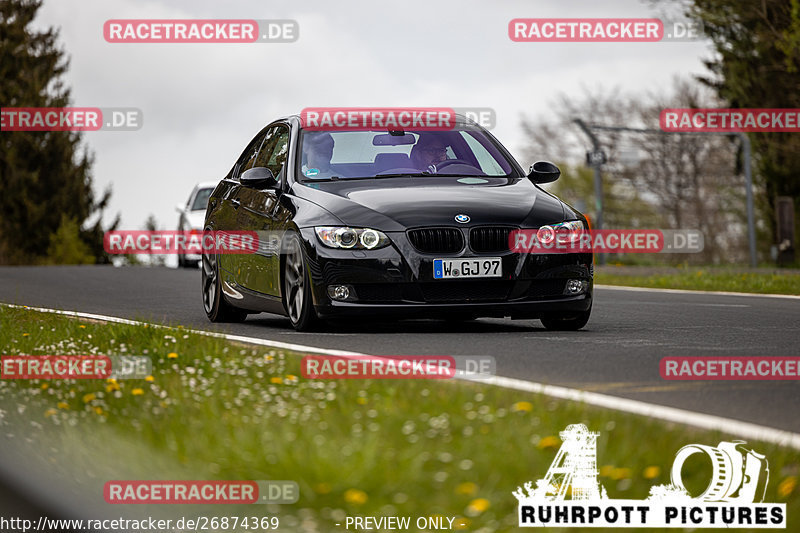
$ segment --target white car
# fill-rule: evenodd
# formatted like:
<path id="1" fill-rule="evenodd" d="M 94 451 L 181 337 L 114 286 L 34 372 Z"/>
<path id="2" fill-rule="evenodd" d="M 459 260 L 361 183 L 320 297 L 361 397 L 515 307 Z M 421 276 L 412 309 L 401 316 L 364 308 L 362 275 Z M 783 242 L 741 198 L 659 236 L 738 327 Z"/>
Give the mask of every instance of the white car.
<path id="1" fill-rule="evenodd" d="M 175 209 L 180 213 L 178 227 L 178 231 L 192 231 L 190 230 L 202 231 L 209 197 L 218 183 L 216 182 L 204 182 L 196 185 L 192 191 L 188 200 L 185 205 L 178 204 Z M 180 254 L 178 257 L 178 266 L 183 267 L 196 268 L 202 257 L 198 254 Z"/>

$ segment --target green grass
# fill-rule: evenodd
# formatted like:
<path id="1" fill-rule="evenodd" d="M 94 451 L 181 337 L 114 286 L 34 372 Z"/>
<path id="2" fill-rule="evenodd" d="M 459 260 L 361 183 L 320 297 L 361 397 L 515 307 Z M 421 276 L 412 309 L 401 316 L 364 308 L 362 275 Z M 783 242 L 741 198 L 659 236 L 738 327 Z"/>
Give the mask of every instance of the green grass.
<path id="1" fill-rule="evenodd" d="M 753 272 L 744 270 L 734 270 L 716 267 L 685 267 L 681 268 L 663 267 L 626 267 L 605 266 L 596 268 L 595 283 L 600 284 L 657 288 L 681 289 L 705 291 L 718 291 L 771 294 L 800 295 L 800 271 L 771 271 L 764 269 Z"/>
<path id="2" fill-rule="evenodd" d="M 474 383 L 415 380 L 306 380 L 300 377 L 300 354 L 237 344 L 183 330 L 89 322 L 0 305 L 0 352 L 4 355 L 109 354 L 148 355 L 154 364 L 152 381 L 0 381 L 0 434 L 25 445 L 28 457 L 51 465 L 68 479 L 284 479 L 298 482 L 301 500 L 292 505 L 240 507 L 223 512 L 223 506 L 192 507 L 196 516 L 280 514 L 284 531 L 344 531 L 333 525 L 349 515 L 454 516 L 466 531 L 516 531 L 516 500 L 511 492 L 524 483 L 544 476 L 560 444 L 557 434 L 569 424 L 582 423 L 601 434 L 597 444 L 601 479 L 611 498 L 647 498 L 650 486 L 669 483 L 669 471 L 675 452 L 688 443 L 716 444 L 737 435 L 724 435 L 536 395 Z M 771 475 L 766 502 L 787 502 L 788 530 L 800 528 L 800 452 L 762 443 L 749 444 L 769 458 Z M 701 484 L 705 470 L 701 465 L 684 472 L 687 486 Z"/>

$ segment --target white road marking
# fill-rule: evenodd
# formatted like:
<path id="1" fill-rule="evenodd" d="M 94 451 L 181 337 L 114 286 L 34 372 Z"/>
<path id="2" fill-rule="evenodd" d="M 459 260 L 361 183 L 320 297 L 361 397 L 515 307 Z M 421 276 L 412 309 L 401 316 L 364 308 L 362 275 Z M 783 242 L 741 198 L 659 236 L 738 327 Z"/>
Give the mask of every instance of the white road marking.
<path id="1" fill-rule="evenodd" d="M 800 299 L 800 295 L 767 294 L 745 293 L 737 292 L 715 291 L 702 291 L 696 290 L 674 289 L 653 288 L 611 285 L 595 284 L 595 288 L 630 291 L 645 292 L 659 292 L 681 294 L 697 294 L 716 295 L 735 296 L 750 297 L 773 298 L 796 299 Z"/>
<path id="2" fill-rule="evenodd" d="M 666 303 L 665 302 L 647 301 L 624 300 L 616 300 L 616 304 L 645 305 L 656 305 L 660 307 L 672 306 L 676 307 L 695 306 L 722 307 L 747 308 L 752 306 L 748 304 L 735 304 L 713 303 L 674 302 Z"/>
<path id="3" fill-rule="evenodd" d="M 495 376 L 485 379 L 477 379 L 454 378 L 466 381 L 484 383 L 518 391 L 534 393 L 585 404 L 629 413 L 709 430 L 718 430 L 740 439 L 756 440 L 800 450 L 800 434 L 721 417 L 629 399 L 564 387 L 549 385 L 513 378 Z M 233 341 L 277 348 L 300 352 L 347 357 L 369 355 L 357 352 L 328 349 L 230 334 L 183 328 L 183 332 L 222 338 Z M 1 303 L 6 307 L 20 308 L 81 318 L 131 325 L 143 325 L 147 324 L 151 327 L 173 330 L 177 328 L 105 315 Z"/>

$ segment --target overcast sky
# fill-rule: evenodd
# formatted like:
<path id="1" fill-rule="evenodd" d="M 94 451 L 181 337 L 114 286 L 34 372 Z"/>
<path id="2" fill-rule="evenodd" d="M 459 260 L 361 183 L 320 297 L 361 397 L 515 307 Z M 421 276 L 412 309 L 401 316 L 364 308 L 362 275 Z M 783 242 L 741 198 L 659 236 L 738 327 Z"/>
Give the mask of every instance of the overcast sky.
<path id="1" fill-rule="evenodd" d="M 113 195 L 109 214 L 122 213 L 122 229 L 140 229 L 151 212 L 167 230 L 177 227 L 175 204 L 184 203 L 195 182 L 216 181 L 226 174 L 246 144 L 269 120 L 313 106 L 410 106 L 493 107 L 497 115 L 496 136 L 515 154 L 523 167 L 531 164 L 519 156 L 526 141 L 519 125 L 522 113 L 547 119 L 550 105 L 560 94 L 579 95 L 587 89 L 620 87 L 629 92 L 657 91 L 669 85 L 676 75 L 687 76 L 704 72 L 701 60 L 712 55 L 708 42 L 608 43 L 513 43 L 507 35 L 508 22 L 513 18 L 658 17 L 663 14 L 650 3 L 637 0 L 597 1 L 404 0 L 395 2 L 331 0 L 276 1 L 144 0 L 45 0 L 36 24 L 61 27 L 61 42 L 72 59 L 67 79 L 76 106 L 141 108 L 145 127 L 135 132 L 88 132 L 83 136 L 95 155 L 94 180 L 97 190 L 112 185 Z M 295 43 L 211 44 L 110 44 L 103 40 L 103 24 L 108 19 L 202 18 L 293 19 L 299 23 L 300 37 Z"/>

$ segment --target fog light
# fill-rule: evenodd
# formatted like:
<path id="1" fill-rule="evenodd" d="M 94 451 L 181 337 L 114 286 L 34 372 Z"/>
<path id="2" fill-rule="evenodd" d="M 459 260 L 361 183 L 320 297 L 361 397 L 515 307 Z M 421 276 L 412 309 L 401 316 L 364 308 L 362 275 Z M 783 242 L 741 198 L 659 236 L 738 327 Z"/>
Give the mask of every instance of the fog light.
<path id="1" fill-rule="evenodd" d="M 567 281 L 565 289 L 563 294 L 570 295 L 575 295 L 580 294 L 585 291 L 588 286 L 588 282 L 585 280 L 575 279 L 571 279 Z"/>
<path id="2" fill-rule="evenodd" d="M 351 294 L 350 288 L 346 285 L 332 285 L 327 287 L 327 292 L 330 298 L 334 300 L 346 300 L 350 298 Z"/>

